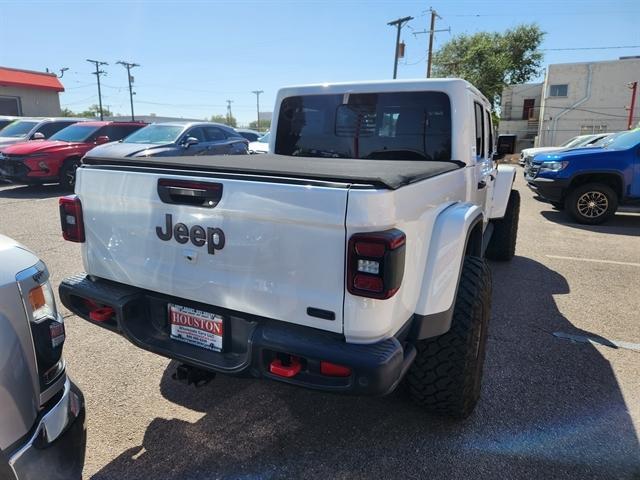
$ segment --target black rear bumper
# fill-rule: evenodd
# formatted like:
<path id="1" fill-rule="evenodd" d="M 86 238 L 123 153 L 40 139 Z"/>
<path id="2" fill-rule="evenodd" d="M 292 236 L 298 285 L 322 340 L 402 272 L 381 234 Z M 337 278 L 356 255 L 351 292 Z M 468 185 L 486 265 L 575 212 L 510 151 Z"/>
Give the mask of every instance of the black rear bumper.
<path id="1" fill-rule="evenodd" d="M 138 347 L 205 370 L 228 374 L 269 378 L 304 387 L 328 391 L 365 395 L 384 395 L 394 390 L 415 358 L 415 348 L 410 342 L 403 342 L 393 337 L 371 344 L 348 344 L 341 335 L 203 304 L 100 279 L 91 279 L 83 274 L 64 279 L 59 288 L 61 301 L 72 312 L 88 321 L 121 334 Z M 219 314 L 224 318 L 223 351 L 215 352 L 171 339 L 167 303 L 173 303 Z M 289 379 L 270 372 L 270 363 L 283 355 L 297 357 L 302 365 L 300 372 Z M 95 322 L 89 318 L 90 304 L 87 300 L 99 306 L 107 306 L 114 309 L 115 314 L 109 321 Z M 350 368 L 351 375 L 344 377 L 322 375 L 319 368 L 322 361 Z"/>

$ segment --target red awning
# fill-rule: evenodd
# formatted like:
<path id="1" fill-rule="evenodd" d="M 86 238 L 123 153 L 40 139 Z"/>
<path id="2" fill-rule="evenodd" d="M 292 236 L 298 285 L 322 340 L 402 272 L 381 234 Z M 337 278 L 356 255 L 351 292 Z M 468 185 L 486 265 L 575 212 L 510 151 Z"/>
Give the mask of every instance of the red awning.
<path id="1" fill-rule="evenodd" d="M 4 67 L 0 67 L 0 86 L 14 86 L 48 90 L 52 90 L 58 92 L 63 92 L 64 88 L 55 74 L 14 69 Z"/>

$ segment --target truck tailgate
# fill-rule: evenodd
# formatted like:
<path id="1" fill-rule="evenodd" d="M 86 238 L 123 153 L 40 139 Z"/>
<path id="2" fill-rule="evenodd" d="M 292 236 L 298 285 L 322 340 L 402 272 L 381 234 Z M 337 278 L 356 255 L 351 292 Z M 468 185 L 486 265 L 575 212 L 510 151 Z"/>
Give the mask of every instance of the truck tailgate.
<path id="1" fill-rule="evenodd" d="M 284 180 L 266 181 L 204 176 L 189 171 L 188 176 L 157 170 L 136 171 L 92 166 L 79 168 L 76 192 L 82 203 L 86 240 L 82 247 L 85 270 L 91 275 L 174 296 L 246 313 L 336 332 L 343 332 L 345 218 L 348 190 L 345 186 L 312 186 Z M 159 180 L 163 185 L 189 187 L 194 183 L 222 186 L 219 202 L 212 208 L 193 205 L 183 196 L 162 200 L 159 193 Z"/>

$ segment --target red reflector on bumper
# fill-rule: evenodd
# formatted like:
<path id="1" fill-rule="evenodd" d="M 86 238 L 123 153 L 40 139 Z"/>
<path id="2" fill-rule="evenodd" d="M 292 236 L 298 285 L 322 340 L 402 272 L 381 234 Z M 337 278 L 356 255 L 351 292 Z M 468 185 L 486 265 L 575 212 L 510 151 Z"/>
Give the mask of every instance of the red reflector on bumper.
<path id="1" fill-rule="evenodd" d="M 102 322 L 110 320 L 114 315 L 114 309 L 110 307 L 102 307 L 90 311 L 89 316 L 91 320 L 98 322 Z"/>
<path id="2" fill-rule="evenodd" d="M 383 243 L 355 242 L 355 250 L 358 255 L 366 257 L 383 257 L 385 252 L 385 244 Z"/>
<path id="3" fill-rule="evenodd" d="M 373 292 L 382 292 L 384 288 L 383 280 L 379 277 L 370 275 L 356 274 L 353 281 L 353 285 L 356 289 L 368 291 Z"/>
<path id="4" fill-rule="evenodd" d="M 332 362 L 320 361 L 320 370 L 322 375 L 337 377 L 346 377 L 350 376 L 352 372 L 351 368 L 331 363 Z"/>
<path id="5" fill-rule="evenodd" d="M 298 374 L 301 370 L 301 364 L 298 358 L 292 356 L 290 359 L 289 365 L 284 365 L 280 359 L 275 359 L 271 362 L 269 366 L 269 370 L 272 374 L 286 378 L 291 378 Z"/>

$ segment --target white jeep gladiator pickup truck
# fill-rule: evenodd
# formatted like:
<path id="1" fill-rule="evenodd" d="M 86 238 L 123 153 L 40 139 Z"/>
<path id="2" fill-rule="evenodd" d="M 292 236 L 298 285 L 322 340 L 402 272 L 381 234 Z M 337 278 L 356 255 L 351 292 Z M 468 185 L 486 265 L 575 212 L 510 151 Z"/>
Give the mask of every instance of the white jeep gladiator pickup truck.
<path id="1" fill-rule="evenodd" d="M 479 397 L 491 300 L 491 277 L 483 256 L 506 261 L 514 255 L 519 207 L 519 194 L 512 190 L 515 169 L 495 165 L 490 104 L 475 87 L 459 79 L 331 84 L 284 88 L 279 91 L 273 116 L 270 154 L 239 156 L 100 158 L 88 154 L 78 172 L 75 195 L 59 201 L 64 238 L 81 243 L 85 272 L 64 280 L 59 289 L 62 302 L 79 317 L 123 335 L 137 346 L 182 362 L 182 376 L 204 371 L 261 377 L 326 391 L 373 395 L 390 393 L 404 380 L 413 399 L 432 411 L 459 417 L 470 415 Z"/>

